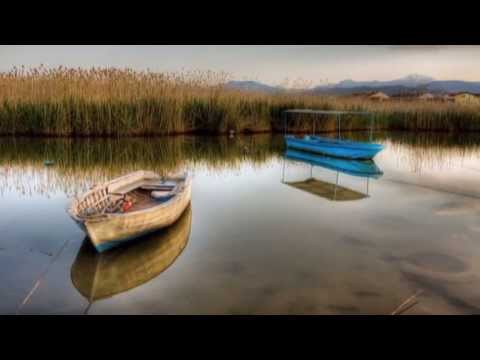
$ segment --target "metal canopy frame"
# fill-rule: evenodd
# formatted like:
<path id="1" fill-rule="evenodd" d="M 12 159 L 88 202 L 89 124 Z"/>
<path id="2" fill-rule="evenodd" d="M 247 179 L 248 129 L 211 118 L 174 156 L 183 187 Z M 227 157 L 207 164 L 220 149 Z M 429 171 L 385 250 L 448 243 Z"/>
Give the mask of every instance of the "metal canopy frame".
<path id="1" fill-rule="evenodd" d="M 291 109 L 283 111 L 284 124 L 285 126 L 284 132 L 286 137 L 288 128 L 287 121 L 287 114 L 299 114 L 322 115 L 334 115 L 337 121 L 338 139 L 340 139 L 341 126 L 340 117 L 344 115 L 352 115 L 369 116 L 370 118 L 369 140 L 371 143 L 372 139 L 373 126 L 375 119 L 375 113 L 370 112 L 354 111 L 346 111 L 324 110 L 302 109 Z M 313 129 L 313 135 L 315 135 L 315 121 L 312 125 Z M 314 121 L 319 119 L 314 117 Z"/>

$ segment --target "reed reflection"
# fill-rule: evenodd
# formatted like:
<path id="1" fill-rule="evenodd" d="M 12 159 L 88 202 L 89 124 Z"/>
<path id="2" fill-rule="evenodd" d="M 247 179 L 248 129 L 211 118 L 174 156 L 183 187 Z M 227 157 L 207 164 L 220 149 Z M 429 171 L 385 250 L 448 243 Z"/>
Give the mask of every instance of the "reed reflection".
<path id="1" fill-rule="evenodd" d="M 183 171 L 185 168 L 204 169 L 213 172 L 238 169 L 247 163 L 260 167 L 271 161 L 282 158 L 284 147 L 282 135 L 265 134 L 252 136 L 220 137 L 187 136 L 152 138 L 105 139 L 77 139 L 55 138 L 48 139 L 14 138 L 4 137 L 0 139 L 0 194 L 11 192 L 27 196 L 35 194 L 48 196 L 58 193 L 72 196 L 83 192 L 94 184 L 103 182 L 126 173 L 141 169 L 147 169 L 160 173 Z M 448 134 L 398 133 L 376 132 L 373 136 L 373 141 L 387 144 L 387 150 L 380 155 L 377 163 L 387 162 L 411 172 L 419 174 L 426 170 L 444 170 L 453 168 L 463 161 L 475 159 L 480 152 L 480 134 Z M 360 141 L 368 138 L 368 132 L 343 133 L 342 137 Z M 45 160 L 51 162 L 50 166 L 46 166 Z"/>
<path id="2" fill-rule="evenodd" d="M 48 195 L 58 192 L 73 196 L 83 192 L 94 184 L 103 182 L 126 173 L 142 169 L 148 169 L 161 174 L 173 172 L 180 172 L 189 167 L 202 168 L 212 171 L 228 169 L 233 170 L 247 162 L 258 167 L 280 154 L 281 139 L 269 135 L 235 137 L 234 139 L 223 137 L 190 137 L 186 136 L 154 138 L 106 139 L 56 139 L 0 138 L 0 192 L 13 191 L 25 195 L 37 194 Z M 45 166 L 45 160 L 53 161 L 53 165 Z"/>

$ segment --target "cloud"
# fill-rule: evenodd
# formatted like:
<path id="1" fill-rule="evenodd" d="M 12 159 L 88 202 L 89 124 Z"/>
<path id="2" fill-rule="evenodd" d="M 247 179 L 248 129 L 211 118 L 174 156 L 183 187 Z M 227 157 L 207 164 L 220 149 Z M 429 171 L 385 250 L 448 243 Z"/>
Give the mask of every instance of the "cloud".
<path id="1" fill-rule="evenodd" d="M 390 45 L 386 47 L 390 50 L 401 52 L 408 52 L 427 53 L 443 51 L 447 50 L 451 50 L 476 49 L 480 49 L 480 46 L 474 45 Z"/>
<path id="2" fill-rule="evenodd" d="M 434 51 L 435 52 L 440 50 L 444 50 L 449 48 L 453 46 L 450 45 L 392 45 L 387 47 L 390 48 L 388 49 L 395 51 L 402 51 L 426 52 L 430 52 Z"/>
<path id="3" fill-rule="evenodd" d="M 38 66 L 41 62 L 47 66 L 87 67 L 103 66 L 130 67 L 140 69 L 148 68 L 154 71 L 178 71 L 182 69 L 195 69 L 227 72 L 237 79 L 256 79 L 271 85 L 277 85 L 287 79 L 305 79 L 310 83 L 337 82 L 345 79 L 366 80 L 392 80 L 413 73 L 428 74 L 437 79 L 453 79 L 474 81 L 480 78 L 480 69 L 478 65 L 480 57 L 480 46 L 430 45 L 288 45 L 166 45 L 162 46 L 104 45 L 80 45 L 74 46 L 54 45 L 26 45 L 20 46 L 0 45 L 0 71 L 8 71 L 14 66 Z"/>

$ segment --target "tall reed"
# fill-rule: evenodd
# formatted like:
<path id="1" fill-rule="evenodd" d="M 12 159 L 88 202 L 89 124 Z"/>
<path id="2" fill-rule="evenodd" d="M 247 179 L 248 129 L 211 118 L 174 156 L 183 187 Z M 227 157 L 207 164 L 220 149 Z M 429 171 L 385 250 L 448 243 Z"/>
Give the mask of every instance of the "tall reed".
<path id="1" fill-rule="evenodd" d="M 224 133 L 232 130 L 240 132 L 283 131 L 282 111 L 292 108 L 359 110 L 375 111 L 377 115 L 376 127 L 380 129 L 424 131 L 480 131 L 480 106 L 470 106 L 457 104 L 419 101 L 392 100 L 381 103 L 353 97 L 318 96 L 299 92 L 271 94 L 238 91 L 224 87 L 229 75 L 224 73 L 204 72 L 158 73 L 112 68 L 72 69 L 61 67 L 51 69 L 41 66 L 33 69 L 15 68 L 8 72 L 0 73 L 0 135 L 91 136 L 141 136 L 198 132 Z M 342 121 L 343 130 L 361 130 L 367 128 L 370 123 L 354 118 Z M 317 123 L 315 131 L 336 131 L 336 120 L 331 117 Z M 298 131 L 311 129 L 311 120 L 298 118 L 292 121 L 290 129 Z"/>

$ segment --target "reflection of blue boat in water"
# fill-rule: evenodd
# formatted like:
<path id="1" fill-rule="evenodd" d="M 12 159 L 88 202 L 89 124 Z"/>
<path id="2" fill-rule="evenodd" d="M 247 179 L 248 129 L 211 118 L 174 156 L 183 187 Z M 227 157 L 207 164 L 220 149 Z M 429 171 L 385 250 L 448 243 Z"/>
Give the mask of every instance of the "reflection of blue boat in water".
<path id="1" fill-rule="evenodd" d="M 313 165 L 344 173 L 353 176 L 379 178 L 384 174 L 373 161 L 361 161 L 336 158 L 299 151 L 288 149 L 285 154 L 286 159 L 304 162 Z"/>
<path id="2" fill-rule="evenodd" d="M 315 136 L 305 136 L 302 138 L 297 138 L 288 134 L 285 138 L 287 147 L 299 150 L 341 158 L 362 160 L 371 159 L 379 152 L 384 149 L 384 146 L 380 144 L 359 142 Z"/>
<path id="3" fill-rule="evenodd" d="M 345 201 L 360 200 L 369 197 L 369 184 L 370 178 L 378 179 L 384 174 L 372 160 L 365 161 L 351 160 L 336 158 L 288 149 L 285 154 L 284 159 L 311 165 L 310 176 L 302 181 L 285 182 L 285 160 L 283 168 L 282 183 L 302 191 L 333 201 Z M 339 179 L 340 173 L 358 177 L 366 178 L 366 193 L 347 188 L 339 185 Z M 335 183 L 331 183 L 314 178 L 312 169 L 316 166 L 331 170 L 336 172 L 336 179 Z"/>

